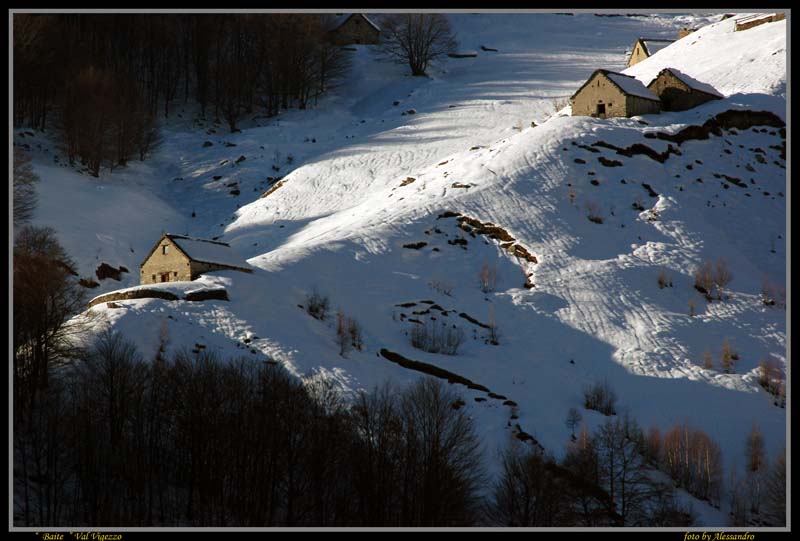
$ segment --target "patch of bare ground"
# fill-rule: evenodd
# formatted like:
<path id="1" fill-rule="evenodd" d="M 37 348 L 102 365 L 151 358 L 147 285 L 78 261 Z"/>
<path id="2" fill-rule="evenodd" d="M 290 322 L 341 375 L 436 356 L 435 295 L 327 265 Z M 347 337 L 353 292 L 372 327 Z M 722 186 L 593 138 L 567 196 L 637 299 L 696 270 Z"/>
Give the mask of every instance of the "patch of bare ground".
<path id="1" fill-rule="evenodd" d="M 745 130 L 755 126 L 768 126 L 785 129 L 785 122 L 776 115 L 768 111 L 736 110 L 731 109 L 718 114 L 699 126 L 695 125 L 686 127 L 674 134 L 670 134 L 663 132 L 651 132 L 644 135 L 646 137 L 674 142 L 680 145 L 685 141 L 709 139 L 710 135 L 722 136 L 722 130 Z M 782 135 L 786 131 L 781 131 Z"/>
<path id="2" fill-rule="evenodd" d="M 128 272 L 127 268 L 120 266 L 119 268 L 115 268 L 104 262 L 102 262 L 97 268 L 95 272 L 96 275 L 99 280 L 110 278 L 114 280 L 119 281 L 121 277 L 121 273 Z"/>
<path id="3" fill-rule="evenodd" d="M 458 314 L 461 318 L 465 319 L 471 323 L 478 326 L 489 330 L 490 326 L 481 322 L 470 316 L 466 313 L 462 312 Z"/>
<path id="4" fill-rule="evenodd" d="M 265 198 L 274 192 L 281 187 L 286 183 L 286 179 L 279 181 L 265 193 L 261 196 L 259 197 L 261 198 Z"/>
<path id="5" fill-rule="evenodd" d="M 659 196 L 659 194 L 647 183 L 642 182 L 642 185 L 648 192 L 649 195 L 654 198 Z"/>
<path id="6" fill-rule="evenodd" d="M 644 155 L 660 163 L 664 163 L 671 154 L 680 155 L 680 151 L 671 145 L 668 145 L 668 149 L 661 153 L 658 152 L 644 144 L 636 143 L 624 148 L 602 141 L 597 141 L 591 145 L 593 146 L 607 148 L 616 151 L 617 154 L 628 157 L 632 157 L 636 155 Z"/>
<path id="7" fill-rule="evenodd" d="M 603 166 L 608 167 L 619 167 L 623 165 L 622 161 L 608 159 L 602 156 L 601 155 L 598 159 L 598 160 Z"/>
<path id="8" fill-rule="evenodd" d="M 450 383 L 456 383 L 464 385 L 470 389 L 477 390 L 489 393 L 489 389 L 464 377 L 431 364 L 410 359 L 384 348 L 380 349 L 380 355 L 390 361 L 400 365 L 405 368 L 421 372 L 438 378 L 445 379 Z"/>

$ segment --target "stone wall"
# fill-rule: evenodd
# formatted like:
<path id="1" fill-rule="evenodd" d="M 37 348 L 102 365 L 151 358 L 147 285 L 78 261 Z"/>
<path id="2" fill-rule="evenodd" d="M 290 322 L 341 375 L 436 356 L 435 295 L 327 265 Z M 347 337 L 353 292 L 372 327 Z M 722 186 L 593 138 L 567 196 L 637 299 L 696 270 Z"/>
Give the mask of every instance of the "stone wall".
<path id="1" fill-rule="evenodd" d="M 190 271 L 191 280 L 195 280 L 198 276 L 207 272 L 221 270 L 230 270 L 228 269 L 237 270 L 243 272 L 252 272 L 252 270 L 229 267 L 224 265 L 195 261 L 190 261 Z"/>
<path id="2" fill-rule="evenodd" d="M 660 102 L 643 98 L 636 96 L 626 96 L 626 112 L 628 117 L 646 114 L 658 114 L 661 110 L 661 106 Z"/>

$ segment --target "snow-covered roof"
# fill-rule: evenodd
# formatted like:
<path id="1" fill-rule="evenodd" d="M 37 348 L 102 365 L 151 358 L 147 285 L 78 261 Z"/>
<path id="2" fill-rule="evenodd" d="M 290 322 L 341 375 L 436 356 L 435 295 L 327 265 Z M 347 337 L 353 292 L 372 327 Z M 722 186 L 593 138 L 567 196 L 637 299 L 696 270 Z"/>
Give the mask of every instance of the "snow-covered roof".
<path id="1" fill-rule="evenodd" d="M 658 74 L 668 71 L 683 82 L 692 89 L 722 98 L 724 96 L 709 84 L 697 80 L 675 68 L 666 68 Z"/>
<path id="2" fill-rule="evenodd" d="M 343 14 L 336 17 L 333 21 L 332 26 L 333 31 L 338 28 L 345 23 L 348 19 L 354 15 L 358 15 L 362 17 L 365 21 L 378 31 L 380 32 L 380 28 L 364 14 Z"/>
<path id="3" fill-rule="evenodd" d="M 167 234 L 166 236 L 170 239 L 191 259 L 195 261 L 222 265 L 231 267 L 248 269 L 250 267 L 248 263 L 227 244 L 221 242 L 203 239 L 194 238 L 178 235 Z"/>
<path id="4" fill-rule="evenodd" d="M 671 39 L 649 38 L 639 38 L 645 48 L 645 52 L 650 56 L 673 43 L 676 41 Z"/>
<path id="5" fill-rule="evenodd" d="M 656 101 L 660 101 L 660 98 L 652 92 L 640 81 L 631 76 L 615 72 L 611 72 L 606 70 L 600 70 L 617 86 L 626 94 L 652 100 Z"/>

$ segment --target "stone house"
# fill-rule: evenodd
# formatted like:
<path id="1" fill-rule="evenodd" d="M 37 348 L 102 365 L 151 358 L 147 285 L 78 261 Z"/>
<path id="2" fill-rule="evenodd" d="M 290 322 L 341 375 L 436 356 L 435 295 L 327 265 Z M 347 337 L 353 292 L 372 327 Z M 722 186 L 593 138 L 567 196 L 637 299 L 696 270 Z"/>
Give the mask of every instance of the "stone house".
<path id="1" fill-rule="evenodd" d="M 711 100 L 724 98 L 721 94 L 709 84 L 698 81 L 674 68 L 664 68 L 649 84 L 647 88 L 661 99 L 662 108 L 666 111 L 681 111 L 693 108 Z"/>
<path id="2" fill-rule="evenodd" d="M 769 13 L 765 14 L 756 14 L 743 17 L 735 20 L 735 31 L 742 31 L 767 23 L 780 21 L 785 19 L 785 13 Z"/>
<path id="3" fill-rule="evenodd" d="M 628 117 L 645 114 L 658 114 L 661 110 L 661 103 L 659 97 L 646 88 L 643 83 L 631 76 L 598 68 L 589 78 L 570 98 L 572 109 L 572 116 L 590 116 L 599 118 L 618 117 Z"/>
<path id="4" fill-rule="evenodd" d="M 639 38 L 635 42 L 630 56 L 628 60 L 627 67 L 630 67 L 644 60 L 674 42 L 676 40 L 651 38 Z"/>
<path id="5" fill-rule="evenodd" d="M 677 38 L 679 40 L 688 35 L 697 31 L 697 28 L 682 27 L 679 31 Z"/>
<path id="6" fill-rule="evenodd" d="M 330 38 L 333 43 L 340 46 L 351 44 L 375 44 L 379 43 L 380 37 L 380 28 L 366 16 L 362 14 L 347 14 L 339 16 L 335 19 L 329 32 Z"/>
<path id="7" fill-rule="evenodd" d="M 194 280 L 200 275 L 207 272 L 218 270 L 238 270 L 250 273 L 252 269 L 249 264 L 226 243 L 171 234 L 164 234 L 156 244 L 142 263 L 140 267 L 140 284 L 146 284 L 176 281 L 189 281 Z"/>

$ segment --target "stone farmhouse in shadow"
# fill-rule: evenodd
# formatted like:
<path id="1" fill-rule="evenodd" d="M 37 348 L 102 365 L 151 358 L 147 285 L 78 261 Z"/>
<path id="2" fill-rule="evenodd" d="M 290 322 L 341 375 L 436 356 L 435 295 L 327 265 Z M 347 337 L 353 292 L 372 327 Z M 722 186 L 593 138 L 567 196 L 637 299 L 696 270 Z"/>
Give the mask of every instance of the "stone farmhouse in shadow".
<path id="1" fill-rule="evenodd" d="M 329 35 L 332 43 L 339 46 L 353 44 L 378 44 L 380 40 L 380 28 L 364 14 L 346 14 L 338 16 L 333 22 L 332 27 L 329 31 Z"/>
<path id="2" fill-rule="evenodd" d="M 663 111 L 682 111 L 690 109 L 712 100 L 724 98 L 721 94 L 709 84 L 698 81 L 674 68 L 664 68 L 646 88 L 660 97 Z"/>

